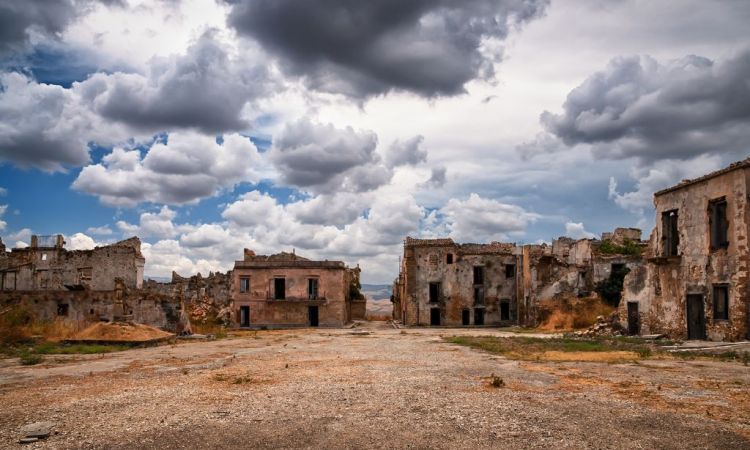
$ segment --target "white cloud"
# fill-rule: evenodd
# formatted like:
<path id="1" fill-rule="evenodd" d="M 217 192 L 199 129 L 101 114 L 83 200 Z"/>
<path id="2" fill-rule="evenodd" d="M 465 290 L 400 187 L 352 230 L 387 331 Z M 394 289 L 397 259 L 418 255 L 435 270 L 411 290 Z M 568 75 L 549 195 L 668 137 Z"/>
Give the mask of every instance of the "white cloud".
<path id="1" fill-rule="evenodd" d="M 169 135 L 167 143 L 155 142 L 143 158 L 139 151 L 116 148 L 102 159 L 101 163 L 84 167 L 73 184 L 74 189 L 97 196 L 104 204 L 116 206 L 134 206 L 142 202 L 151 202 L 165 204 L 180 204 L 193 203 L 216 194 L 222 189 L 231 188 L 242 181 L 255 182 L 259 181 L 263 163 L 255 145 L 246 137 L 236 134 L 225 135 L 221 144 L 217 143 L 215 138 L 192 132 L 175 132 Z"/>
<path id="2" fill-rule="evenodd" d="M 590 238 L 588 239 L 596 238 L 596 235 L 586 230 L 582 222 L 574 223 L 576 222 L 566 222 L 565 227 L 565 236 L 575 239 Z"/>
<path id="3" fill-rule="evenodd" d="M 1 219 L 7 209 L 7 205 L 0 205 L 0 217 Z M 4 231 L 7 225 L 6 221 L 0 220 L 0 232 Z"/>
<path id="4" fill-rule="evenodd" d="M 617 182 L 614 178 L 610 178 L 609 187 L 609 198 L 615 202 L 618 206 L 638 216 L 644 216 L 646 212 L 653 209 L 653 193 L 675 184 L 684 179 L 697 177 L 721 167 L 722 163 L 721 157 L 714 155 L 704 155 L 685 161 L 668 160 L 662 161 L 656 167 L 637 169 L 633 169 L 631 175 L 636 181 L 635 190 L 621 193 L 618 190 Z"/>
<path id="5" fill-rule="evenodd" d="M 92 249 L 98 245 L 94 240 L 94 239 L 87 235 L 79 232 L 72 235 L 67 239 L 66 245 L 67 249 L 72 250 L 88 250 Z"/>
<path id="6" fill-rule="evenodd" d="M 178 233 L 178 229 L 173 222 L 176 216 L 176 212 L 168 207 L 164 205 L 157 213 L 147 212 L 141 214 L 139 224 L 131 224 L 124 221 L 119 221 L 115 224 L 124 234 L 145 237 L 170 238 L 175 237 Z"/>
<path id="7" fill-rule="evenodd" d="M 113 234 L 113 231 L 107 226 L 101 226 L 99 227 L 89 227 L 86 231 L 87 233 L 100 236 L 107 236 Z"/>
<path id="8" fill-rule="evenodd" d="M 517 205 L 507 204 L 491 199 L 483 198 L 473 192 L 466 200 L 450 199 L 446 205 L 440 209 L 440 213 L 445 216 L 445 221 L 451 237 L 459 241 L 481 242 L 494 240 L 501 241 L 508 240 L 521 235 L 529 224 L 537 220 L 541 216 L 526 211 Z"/>

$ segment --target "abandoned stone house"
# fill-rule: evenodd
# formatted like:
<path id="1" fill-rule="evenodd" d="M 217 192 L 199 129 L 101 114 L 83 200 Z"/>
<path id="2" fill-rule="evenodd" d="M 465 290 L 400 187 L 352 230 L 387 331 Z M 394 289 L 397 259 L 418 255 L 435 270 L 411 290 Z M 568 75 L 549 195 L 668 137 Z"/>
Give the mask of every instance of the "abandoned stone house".
<path id="1" fill-rule="evenodd" d="M 654 193 L 654 203 L 656 211 L 655 225 L 645 253 L 645 264 L 630 272 L 624 279 L 624 299 L 619 308 L 620 320 L 635 333 L 663 333 L 675 338 L 725 340 L 733 341 L 750 337 L 750 303 L 748 299 L 748 281 L 750 258 L 748 239 L 750 180 L 750 158 L 693 180 L 685 180 L 677 185 Z"/>
<path id="2" fill-rule="evenodd" d="M 136 237 L 88 250 L 66 250 L 63 235 L 51 236 L 32 236 L 30 246 L 23 248 L 15 248 L 8 252 L 0 240 L 0 306 L 19 305 L 33 312 L 34 319 L 40 321 L 60 320 L 72 326 L 80 326 L 97 321 L 121 318 L 176 331 L 181 313 L 181 299 L 170 294 L 143 289 L 143 277 L 145 260 L 140 250 L 140 240 Z"/>
<path id="3" fill-rule="evenodd" d="M 626 243 L 641 248 L 640 229 L 618 228 L 612 233 L 604 233 L 602 240 L 560 238 L 553 241 L 552 245 L 516 245 L 512 243 L 458 244 L 451 239 L 415 239 L 408 236 L 404 242 L 404 253 L 398 278 L 393 283 L 393 298 L 394 318 L 407 325 L 452 326 L 502 326 L 515 325 L 534 326 L 538 324 L 540 305 L 549 300 L 590 295 L 596 284 L 613 276 L 623 276 L 625 272 L 641 264 L 641 260 L 636 251 L 632 254 L 616 251 Z"/>
<path id="4" fill-rule="evenodd" d="M 78 290 L 110 291 L 115 289 L 115 279 L 119 277 L 127 288 L 138 288 L 142 286 L 145 261 L 140 252 L 140 240 L 135 237 L 90 250 L 66 250 L 63 235 L 54 236 L 32 236 L 30 246 L 22 248 L 14 248 L 8 254 L 3 244 L 0 249 L 4 258 L 0 259 L 0 291 L 35 291 Z"/>
<path id="5" fill-rule="evenodd" d="M 351 321 L 353 317 L 364 316 L 364 299 L 359 291 L 360 268 L 350 268 L 340 261 L 313 261 L 295 254 L 284 252 L 269 256 L 257 255 L 252 251 L 245 248 L 243 261 L 236 261 L 232 274 L 233 320 L 234 326 L 243 328 L 309 326 L 340 327 Z"/>

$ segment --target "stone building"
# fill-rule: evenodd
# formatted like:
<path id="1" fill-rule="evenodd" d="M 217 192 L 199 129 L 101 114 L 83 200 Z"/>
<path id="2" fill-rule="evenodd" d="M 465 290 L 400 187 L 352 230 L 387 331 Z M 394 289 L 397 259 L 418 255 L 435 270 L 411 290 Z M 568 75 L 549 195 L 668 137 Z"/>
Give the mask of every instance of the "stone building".
<path id="1" fill-rule="evenodd" d="M 308 326 L 340 327 L 351 321 L 353 301 L 362 298 L 359 289 L 359 268 L 350 269 L 342 261 L 313 261 L 299 256 L 294 253 L 281 253 L 269 256 L 259 255 L 245 248 L 243 261 L 236 261 L 232 273 L 233 325 L 240 328 Z"/>
<path id="2" fill-rule="evenodd" d="M 620 306 L 620 320 L 632 330 L 643 334 L 662 333 L 674 338 L 722 340 L 732 341 L 750 337 L 750 303 L 748 299 L 748 281 L 750 257 L 748 242 L 750 179 L 750 158 L 693 180 L 685 180 L 677 185 L 655 193 L 654 202 L 656 213 L 655 227 L 650 237 L 644 266 L 630 272 L 625 279 L 624 301 Z"/>
<path id="3" fill-rule="evenodd" d="M 31 237 L 31 244 L 24 248 L 13 248 L 9 254 L 2 248 L 5 258 L 0 259 L 0 290 L 39 291 L 78 290 L 110 291 L 115 289 L 115 279 L 120 278 L 128 288 L 140 288 L 143 283 L 143 273 L 145 261 L 140 251 L 140 240 L 135 237 L 90 250 L 66 250 L 63 236 L 35 236 Z"/>
<path id="4" fill-rule="evenodd" d="M 398 278 L 394 281 L 393 290 L 394 318 L 407 325 L 454 326 L 502 326 L 515 325 L 534 326 L 538 324 L 540 306 L 551 300 L 592 295 L 597 284 L 614 277 L 621 282 L 625 272 L 641 265 L 640 250 L 642 246 L 639 229 L 619 228 L 612 233 L 604 233 L 602 240 L 560 238 L 553 241 L 552 245 L 516 245 L 512 243 L 458 244 L 451 239 L 416 239 L 407 237 L 404 242 L 404 253 Z"/>

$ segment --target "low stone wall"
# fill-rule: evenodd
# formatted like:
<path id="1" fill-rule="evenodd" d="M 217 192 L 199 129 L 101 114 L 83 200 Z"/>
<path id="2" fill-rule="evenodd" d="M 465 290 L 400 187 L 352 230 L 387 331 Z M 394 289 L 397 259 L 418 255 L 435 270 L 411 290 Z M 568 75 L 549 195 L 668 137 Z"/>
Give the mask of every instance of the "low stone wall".
<path id="1" fill-rule="evenodd" d="M 101 320 L 111 320 L 114 313 L 114 304 L 119 291 L 69 291 L 8 291 L 0 292 L 0 308 L 12 307 L 23 307 L 31 311 L 35 320 L 42 321 L 62 320 L 66 324 L 81 328 Z M 175 332 L 180 317 L 181 309 L 180 301 L 172 296 L 139 290 L 122 291 L 124 309 L 123 313 L 136 322 Z"/>

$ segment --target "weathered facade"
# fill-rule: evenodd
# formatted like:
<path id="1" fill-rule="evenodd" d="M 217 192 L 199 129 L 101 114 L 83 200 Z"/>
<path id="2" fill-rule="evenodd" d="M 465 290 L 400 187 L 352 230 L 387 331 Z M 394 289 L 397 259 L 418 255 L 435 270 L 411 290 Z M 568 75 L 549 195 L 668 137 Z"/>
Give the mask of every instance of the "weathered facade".
<path id="1" fill-rule="evenodd" d="M 30 246 L 23 248 L 15 248 L 8 254 L 2 245 L 4 258 L 0 260 L 0 291 L 51 291 L 81 289 L 97 291 L 110 291 L 115 289 L 115 279 L 120 278 L 128 288 L 142 288 L 145 260 L 140 252 L 140 240 L 136 237 L 90 250 L 68 250 L 64 248 L 65 242 L 62 235 L 55 236 L 32 236 Z"/>
<path id="2" fill-rule="evenodd" d="M 394 318 L 407 325 L 456 326 L 497 326 L 518 325 L 533 326 L 538 325 L 539 307 L 545 301 L 560 298 L 589 296 L 598 283 L 611 277 L 613 273 L 622 273 L 643 263 L 638 253 L 641 247 L 640 230 L 619 228 L 613 233 L 604 233 L 603 240 L 587 239 L 575 240 L 563 237 L 553 241 L 552 245 L 516 245 L 511 243 L 469 244 L 457 244 L 451 239 L 420 239 L 406 238 L 399 276 L 393 283 Z M 625 242 L 637 250 L 630 254 L 619 252 Z"/>
<path id="3" fill-rule="evenodd" d="M 645 334 L 662 333 L 675 338 L 721 340 L 733 341 L 750 337 L 748 286 L 750 251 L 748 247 L 750 160 L 746 160 L 693 180 L 686 180 L 677 185 L 653 194 L 656 213 L 655 227 L 650 238 L 644 266 L 630 272 L 625 279 L 624 301 L 619 309 L 621 322 Z"/>
<path id="4" fill-rule="evenodd" d="M 282 253 L 268 256 L 256 254 L 245 248 L 244 260 L 236 262 L 232 273 L 233 323 L 237 328 L 311 326 L 340 327 L 352 320 L 352 301 L 362 298 L 358 289 L 360 268 L 349 269 L 342 261 L 312 261 L 292 253 Z"/>

